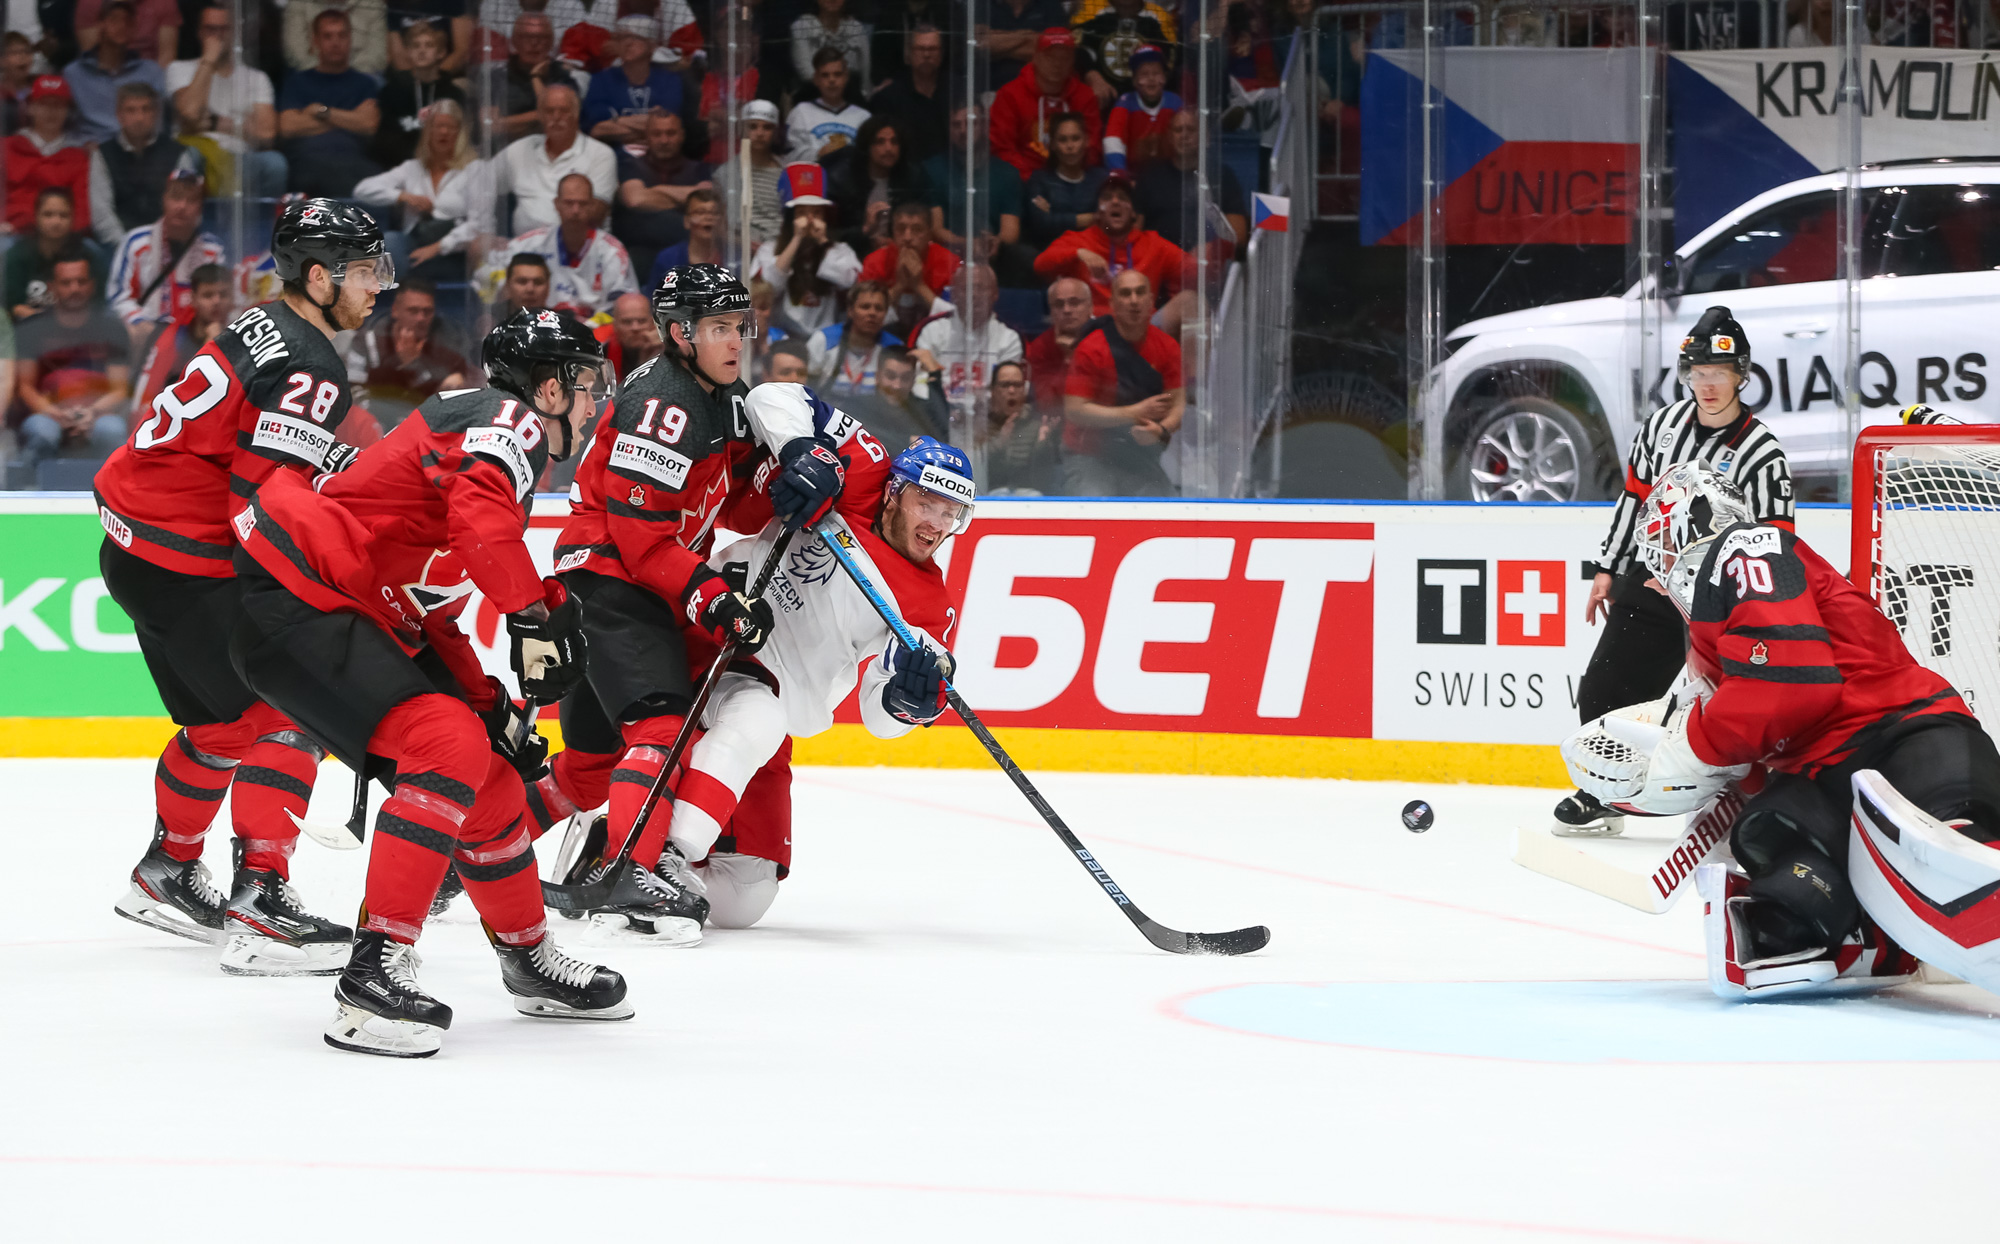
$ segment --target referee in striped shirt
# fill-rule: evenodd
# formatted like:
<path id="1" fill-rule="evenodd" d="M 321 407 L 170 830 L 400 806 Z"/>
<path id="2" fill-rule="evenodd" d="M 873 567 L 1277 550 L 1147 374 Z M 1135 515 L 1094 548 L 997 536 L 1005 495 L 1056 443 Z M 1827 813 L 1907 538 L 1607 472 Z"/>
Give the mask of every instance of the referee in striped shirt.
<path id="1" fill-rule="evenodd" d="M 1685 620 L 1636 555 L 1636 525 L 1654 482 L 1673 465 L 1696 460 L 1710 462 L 1741 489 L 1757 521 L 1792 529 L 1795 509 L 1787 458 L 1772 431 L 1740 404 L 1740 391 L 1750 376 L 1750 345 L 1726 306 L 1708 307 L 1683 343 L 1678 365 L 1679 381 L 1694 396 L 1662 406 L 1649 417 L 1632 444 L 1624 488 L 1594 566 L 1594 580 L 1584 611 L 1587 625 L 1604 616 L 1605 626 L 1578 689 L 1578 709 L 1584 723 L 1616 709 L 1664 696 L 1684 666 Z M 1556 805 L 1554 833 L 1564 836 L 1609 836 L 1620 832 L 1622 820 L 1580 790 Z"/>

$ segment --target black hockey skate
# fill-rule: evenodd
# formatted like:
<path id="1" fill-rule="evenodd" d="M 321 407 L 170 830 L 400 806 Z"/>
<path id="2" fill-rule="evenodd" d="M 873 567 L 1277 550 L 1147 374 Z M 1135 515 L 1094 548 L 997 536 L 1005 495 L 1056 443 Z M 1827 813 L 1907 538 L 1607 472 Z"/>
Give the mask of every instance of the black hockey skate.
<path id="1" fill-rule="evenodd" d="M 1606 838 L 1622 834 L 1624 815 L 1607 808 L 1586 792 L 1577 790 L 1556 805 L 1551 833 L 1560 837 Z"/>
<path id="2" fill-rule="evenodd" d="M 194 941 L 213 944 L 224 941 L 224 896 L 214 887 L 209 872 L 200 860 L 174 861 L 164 852 L 165 826 L 158 818 L 151 846 L 131 874 L 131 885 L 126 895 L 116 902 L 113 909 L 124 918 Z"/>
<path id="3" fill-rule="evenodd" d="M 452 1024 L 452 1008 L 422 993 L 415 978 L 417 958 L 414 948 L 391 940 L 385 934 L 364 929 L 356 935 L 349 961 L 336 984 L 334 996 L 340 1010 L 323 1035 L 327 1045 L 354 1052 L 400 1058 L 428 1058 L 441 1048 L 442 1034 Z"/>
<path id="4" fill-rule="evenodd" d="M 617 1020 L 631 1018 L 635 1011 L 625 1000 L 627 989 L 623 975 L 609 968 L 573 959 L 560 950 L 546 935 L 533 946 L 516 947 L 493 941 L 504 983 L 519 1013 L 533 1017 L 581 1020 Z"/>
<path id="5" fill-rule="evenodd" d="M 446 912 L 457 898 L 465 893 L 463 881 L 454 864 L 448 864 L 446 872 L 430 905 L 429 915 L 434 918 L 441 916 Z"/>
<path id="6" fill-rule="evenodd" d="M 679 948 L 699 945 L 710 908 L 702 884 L 676 848 L 669 844 L 661 856 L 661 873 L 628 860 L 605 908 L 590 913 L 598 940 Z M 600 881 L 607 866 L 601 855 L 609 840 L 605 828 L 607 818 L 599 816 L 586 833 L 585 848 L 565 879 L 566 884 Z M 676 872 L 687 874 L 685 884 L 677 879 Z"/>
<path id="7" fill-rule="evenodd" d="M 251 869 L 242 866 L 243 848 L 239 839 L 234 847 L 237 861 L 230 901 L 224 915 L 226 939 L 218 964 L 225 973 L 243 976 L 325 976 L 340 973 L 354 935 L 352 929 L 306 912 L 289 883 L 275 871 Z"/>

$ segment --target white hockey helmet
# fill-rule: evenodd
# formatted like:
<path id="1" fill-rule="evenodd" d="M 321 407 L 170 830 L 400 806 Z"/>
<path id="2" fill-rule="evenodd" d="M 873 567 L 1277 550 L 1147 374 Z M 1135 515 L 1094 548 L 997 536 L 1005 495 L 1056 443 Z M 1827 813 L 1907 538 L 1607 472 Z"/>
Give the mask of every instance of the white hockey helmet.
<path id="1" fill-rule="evenodd" d="M 1694 580 L 1702 560 L 1702 546 L 1732 525 L 1753 521 L 1753 515 L 1739 488 L 1713 465 L 1703 460 L 1675 464 L 1657 479 L 1638 519 L 1637 543 L 1640 558 L 1686 614 L 1692 610 Z"/>

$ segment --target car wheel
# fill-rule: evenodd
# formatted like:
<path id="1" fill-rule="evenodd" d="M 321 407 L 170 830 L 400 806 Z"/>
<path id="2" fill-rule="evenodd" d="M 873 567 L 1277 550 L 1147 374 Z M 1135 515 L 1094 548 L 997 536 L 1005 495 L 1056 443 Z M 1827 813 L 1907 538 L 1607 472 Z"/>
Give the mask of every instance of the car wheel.
<path id="1" fill-rule="evenodd" d="M 1473 422 L 1459 455 L 1453 491 L 1463 498 L 1479 501 L 1566 502 L 1602 499 L 1605 489 L 1598 439 L 1578 416 L 1559 403 L 1540 397 L 1519 396 L 1502 400 Z"/>

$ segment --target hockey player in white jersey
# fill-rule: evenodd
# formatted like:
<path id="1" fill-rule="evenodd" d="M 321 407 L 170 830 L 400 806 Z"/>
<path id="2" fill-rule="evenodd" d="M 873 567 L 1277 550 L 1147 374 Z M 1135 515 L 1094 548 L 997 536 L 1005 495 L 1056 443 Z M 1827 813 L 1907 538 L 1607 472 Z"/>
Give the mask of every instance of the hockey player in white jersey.
<path id="1" fill-rule="evenodd" d="M 848 464 L 843 494 L 827 524 L 853 533 L 857 562 L 926 645 L 920 653 L 906 650 L 812 531 L 798 533 L 763 595 L 774 616 L 771 637 L 752 661 L 725 672 L 700 722 L 705 732 L 692 749 L 678 784 L 667 843 L 655 871 L 708 897 L 710 922 L 725 928 L 749 927 L 764 915 L 790 867 L 790 738 L 815 736 L 833 724 L 835 708 L 857 687 L 862 722 L 877 738 L 897 738 L 942 716 L 957 607 L 933 558 L 945 540 L 968 524 L 976 497 L 971 464 L 960 450 L 927 437 L 893 458 L 856 421 L 796 384 L 765 384 L 750 392 L 751 418 L 779 414 L 757 408 L 774 404 L 810 411 L 816 430 L 836 442 Z M 768 469 L 728 502 L 719 526 L 758 533 L 717 549 L 709 565 L 734 581 L 761 565 L 784 528 L 773 516 L 765 488 Z M 634 927 L 622 935 L 644 941 L 648 935 Z"/>

